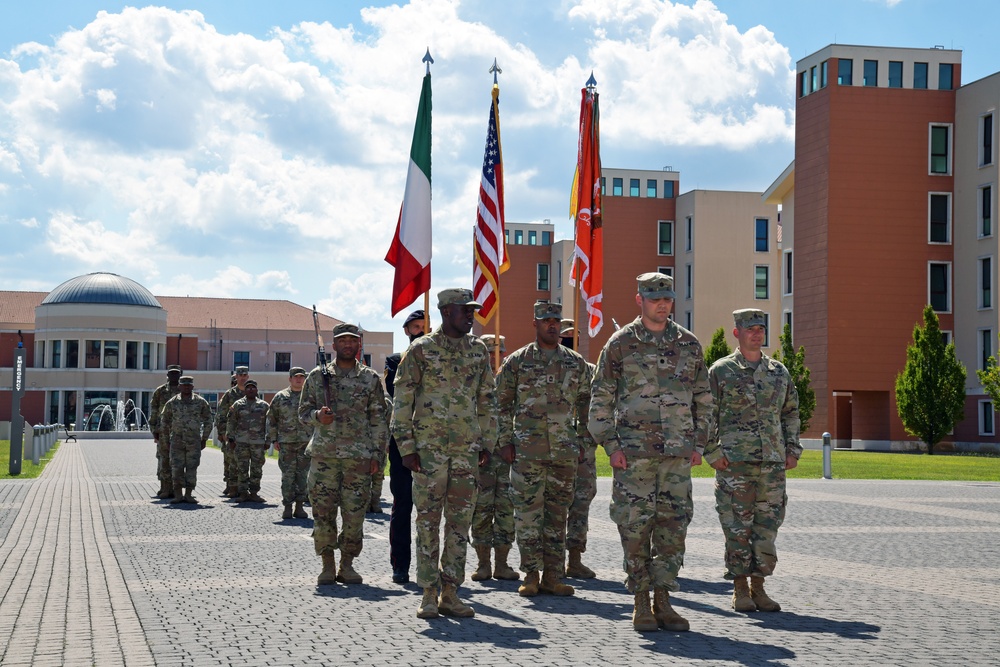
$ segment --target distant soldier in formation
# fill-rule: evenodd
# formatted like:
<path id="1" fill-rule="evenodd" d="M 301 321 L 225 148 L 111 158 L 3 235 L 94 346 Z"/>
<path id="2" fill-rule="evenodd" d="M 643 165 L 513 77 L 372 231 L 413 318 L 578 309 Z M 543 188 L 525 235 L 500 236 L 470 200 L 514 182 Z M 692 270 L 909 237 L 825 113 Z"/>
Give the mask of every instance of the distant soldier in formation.
<path id="1" fill-rule="evenodd" d="M 506 563 L 515 538 L 514 509 L 511 493 L 511 464 L 498 456 L 491 456 L 489 462 L 479 470 L 478 493 L 471 528 L 472 543 L 478 558 L 477 570 L 470 576 L 473 581 L 489 580 L 491 576 L 501 580 L 519 580 L 519 574 Z M 496 374 L 497 338 L 494 334 L 487 334 L 479 337 L 487 346 L 492 371 Z M 501 364 L 506 353 L 504 336 L 499 337 L 499 353 Z M 490 553 L 492 548 L 495 552 L 495 566 L 491 572 Z"/>
<path id="2" fill-rule="evenodd" d="M 565 572 L 567 577 L 586 579 L 594 578 L 597 574 L 582 562 L 582 554 L 586 552 L 589 523 L 589 510 L 597 491 L 596 445 L 588 429 L 582 441 L 573 491 L 573 497 L 567 516 L 566 548 L 568 552 L 568 559 Z M 574 350 L 574 320 L 564 318 L 560 323 L 560 336 L 562 345 Z M 578 417 L 585 426 L 589 420 L 589 404 L 587 410 Z M 596 366 L 588 362 L 588 367 L 592 378 Z"/>
<path id="3" fill-rule="evenodd" d="M 411 516 L 413 507 L 412 492 L 412 472 L 404 466 L 394 437 L 390 436 L 388 453 L 390 477 L 390 490 L 393 497 L 389 525 L 390 562 L 392 569 L 392 581 L 400 584 L 409 582 L 409 571 L 411 559 Z M 410 343 L 426 334 L 425 311 L 421 309 L 411 312 L 404 320 L 403 329 Z M 386 358 L 384 376 L 385 388 L 391 400 L 394 396 L 394 381 L 401 358 L 401 354 L 392 354 Z"/>
<path id="4" fill-rule="evenodd" d="M 712 398 L 702 346 L 693 334 L 669 319 L 674 299 L 673 278 L 656 272 L 639 275 L 636 302 L 642 314 L 611 336 L 600 354 L 593 384 L 589 428 L 596 441 L 606 448 L 614 475 L 610 516 L 618 526 L 623 547 L 627 589 L 635 595 L 633 626 L 637 631 L 655 631 L 660 626 L 673 631 L 687 631 L 690 623 L 670 607 L 669 592 L 679 590 L 676 579 L 683 562 L 686 531 L 693 514 L 691 465 L 700 465 L 712 416 Z M 654 606 L 650 611 L 649 589 L 654 591 Z"/>
<path id="5" fill-rule="evenodd" d="M 226 486 L 223 492 L 224 496 L 234 498 L 238 496 L 238 486 L 235 450 L 230 444 L 227 435 L 227 425 L 229 410 L 236 400 L 244 397 L 245 393 L 244 389 L 249 377 L 249 368 L 245 366 L 236 366 L 235 371 L 235 385 L 231 386 L 219 399 L 217 408 L 216 423 L 216 429 L 219 446 L 223 453 L 223 475 Z"/>
<path id="6" fill-rule="evenodd" d="M 166 402 L 162 411 L 159 427 L 160 437 L 169 444 L 173 485 L 173 499 L 170 503 L 196 503 L 193 493 L 197 483 L 197 469 L 200 463 L 201 452 L 205 447 L 212 428 L 212 418 L 211 409 L 207 401 L 199 395 L 193 393 L 193 376 L 180 376 L 178 382 L 178 394 Z"/>
<path id="7" fill-rule="evenodd" d="M 475 310 L 481 307 L 469 289 L 448 289 L 438 293 L 438 306 L 442 319 L 441 326 L 413 343 L 403 356 L 396 376 L 392 431 L 404 464 L 414 473 L 413 491 L 417 514 L 417 582 L 424 592 L 417 614 L 418 618 L 434 618 L 441 614 L 463 617 L 474 616 L 474 610 L 460 601 L 456 588 L 464 582 L 466 553 L 475 501 L 478 467 L 487 463 L 496 441 L 496 406 L 494 381 L 485 344 L 470 333 Z M 439 550 L 442 515 L 444 519 L 444 548 Z M 436 595 L 441 584 L 440 600 Z"/>
<path id="8" fill-rule="evenodd" d="M 239 503 L 249 502 L 262 503 L 266 501 L 259 494 L 267 446 L 266 436 L 268 403 L 258 397 L 257 381 L 249 378 L 244 384 L 245 395 L 234 402 L 229 411 L 226 429 L 227 439 L 236 461 L 235 465 L 236 481 Z"/>
<path id="9" fill-rule="evenodd" d="M 780 611 L 780 605 L 769 597 L 764 588 L 764 578 L 772 574 L 777 561 L 775 539 L 784 518 L 786 505 L 786 470 L 795 468 L 802 451 L 799 441 L 800 425 L 797 390 L 785 366 L 761 352 L 766 333 L 765 314 L 759 309 L 734 310 L 734 334 L 739 344 L 733 353 L 715 362 L 708 373 L 714 402 L 714 421 L 703 458 L 716 470 L 716 506 L 725 537 L 726 579 L 734 581 L 733 608 L 739 612 Z"/>
<path id="10" fill-rule="evenodd" d="M 540 301 L 534 304 L 535 341 L 517 350 L 504 362 L 497 379 L 499 454 L 506 462 L 513 464 L 511 476 L 521 568 L 527 574 L 518 591 L 521 596 L 534 596 L 541 592 L 561 596 L 573 595 L 574 587 L 563 583 L 567 513 L 572 500 L 578 461 L 590 442 L 586 419 L 590 398 L 591 371 L 583 357 L 560 344 L 561 304 Z"/>
<path id="11" fill-rule="evenodd" d="M 150 402 L 150 413 L 148 417 L 148 423 L 156 446 L 157 466 L 157 475 L 160 482 L 160 487 L 156 495 L 160 498 L 172 497 L 173 489 L 171 462 L 169 452 L 169 440 L 160 437 L 161 412 L 167 401 L 179 393 L 179 379 L 182 373 L 180 365 L 168 365 L 167 370 L 167 382 L 161 385 L 153 392 Z"/>
<path id="12" fill-rule="evenodd" d="M 298 413 L 301 394 L 306 378 L 306 371 L 300 367 L 294 367 L 289 370 L 289 387 L 280 391 L 272 398 L 267 414 L 267 429 L 269 438 L 278 454 L 278 465 L 282 476 L 281 487 L 283 507 L 282 520 L 294 518 L 305 519 L 309 518 L 303 504 L 307 499 L 307 480 L 310 460 L 305 451 L 313 430 L 311 426 L 300 422 Z"/>
<path id="13" fill-rule="evenodd" d="M 318 585 L 363 583 L 363 578 L 353 567 L 353 561 L 362 552 L 364 514 L 370 500 L 372 474 L 383 458 L 388 439 L 385 411 L 385 394 L 378 374 L 357 360 L 362 334 L 356 325 L 344 323 L 333 328 L 334 361 L 328 363 L 325 370 L 318 367 L 312 370 L 306 380 L 299 406 L 299 419 L 315 428 L 306 451 L 310 458 L 308 492 L 314 515 L 314 548 L 322 560 L 323 568 L 317 580 Z M 338 511 L 342 518 L 342 529 L 338 536 L 337 523 Z M 338 547 L 341 553 L 339 572 L 335 561 Z"/>

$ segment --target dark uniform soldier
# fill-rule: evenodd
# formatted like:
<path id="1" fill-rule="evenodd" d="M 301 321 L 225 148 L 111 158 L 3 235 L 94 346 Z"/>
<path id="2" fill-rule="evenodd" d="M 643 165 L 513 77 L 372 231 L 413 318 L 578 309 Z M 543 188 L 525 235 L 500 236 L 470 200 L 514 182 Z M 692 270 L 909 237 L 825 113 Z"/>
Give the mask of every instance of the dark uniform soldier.
<path id="1" fill-rule="evenodd" d="M 257 380 L 247 379 L 244 385 L 245 395 L 233 403 L 228 415 L 226 431 L 228 441 L 236 459 L 235 470 L 239 503 L 249 502 L 262 503 L 266 501 L 259 494 L 267 446 L 266 437 L 266 420 L 269 404 L 258 396 Z"/>
<path id="2" fill-rule="evenodd" d="M 156 446 L 157 466 L 157 475 L 160 482 L 160 488 L 157 494 L 157 498 L 166 498 L 171 496 L 173 492 L 173 487 L 170 456 L 169 451 L 169 442 L 160 437 L 160 426 L 161 412 L 167 401 L 179 393 L 179 379 L 182 373 L 180 365 L 168 365 L 167 370 L 167 376 L 168 382 L 160 386 L 153 392 L 150 402 L 150 414 L 148 420 L 149 426 Z"/>
<path id="3" fill-rule="evenodd" d="M 174 498 L 171 503 L 193 503 L 197 501 L 192 495 L 197 483 L 197 469 L 200 463 L 201 452 L 205 447 L 212 425 L 211 409 L 207 401 L 199 395 L 193 393 L 193 376 L 181 376 L 178 384 L 179 394 L 168 400 L 163 409 L 160 424 L 160 436 L 169 443 L 172 472 Z"/>
<path id="4" fill-rule="evenodd" d="M 226 486 L 222 494 L 233 499 L 238 496 L 237 473 L 235 449 L 230 446 L 226 431 L 229 411 L 236 400 L 244 397 L 245 393 L 244 388 L 249 376 L 249 368 L 245 366 L 236 366 L 235 371 L 235 385 L 231 386 L 219 399 L 217 408 L 216 423 L 216 428 L 219 445 L 223 453 L 223 474 Z"/>
<path id="5" fill-rule="evenodd" d="M 307 519 L 308 515 L 303 506 L 307 498 L 307 479 L 310 461 L 305 451 L 313 429 L 300 421 L 298 413 L 301 394 L 306 378 L 306 371 L 300 367 L 294 367 L 289 370 L 289 387 L 280 391 L 272 398 L 267 414 L 268 437 L 278 454 L 278 463 L 282 476 L 281 484 L 283 508 L 282 518 L 287 520 L 292 518 Z"/>

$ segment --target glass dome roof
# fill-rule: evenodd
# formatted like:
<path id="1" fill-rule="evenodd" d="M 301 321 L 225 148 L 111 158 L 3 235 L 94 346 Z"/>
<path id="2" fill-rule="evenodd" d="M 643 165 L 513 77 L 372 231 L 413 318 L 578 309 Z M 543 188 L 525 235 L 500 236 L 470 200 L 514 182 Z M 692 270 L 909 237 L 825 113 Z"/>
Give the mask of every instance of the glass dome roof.
<path id="1" fill-rule="evenodd" d="M 66 303 L 110 304 L 128 305 L 163 308 L 150 291 L 135 281 L 112 273 L 98 272 L 73 278 L 63 283 L 50 292 L 42 302 L 42 305 Z"/>

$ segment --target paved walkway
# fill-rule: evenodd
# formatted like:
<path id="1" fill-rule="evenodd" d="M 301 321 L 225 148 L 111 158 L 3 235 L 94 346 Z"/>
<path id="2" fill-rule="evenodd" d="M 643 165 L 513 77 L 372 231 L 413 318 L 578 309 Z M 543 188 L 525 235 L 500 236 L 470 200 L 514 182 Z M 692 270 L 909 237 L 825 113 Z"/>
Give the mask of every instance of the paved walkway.
<path id="1" fill-rule="evenodd" d="M 280 521 L 278 466 L 268 460 L 261 494 L 273 502 L 256 510 L 221 499 L 221 453 L 206 449 L 197 492 L 200 505 L 170 505 L 151 496 L 157 489 L 152 441 L 85 441 L 64 443 L 40 479 L 0 483 L 0 665 L 468 665 L 582 665 L 655 663 L 737 665 L 995 665 L 1000 607 L 1000 483 L 873 482 L 794 480 L 789 484 L 789 515 L 778 541 L 780 564 L 768 590 L 786 609 L 779 614 L 736 614 L 729 609 L 730 585 L 722 580 L 722 536 L 714 513 L 711 480 L 695 480 L 695 519 L 689 532 L 687 559 L 675 605 L 691 622 L 691 633 L 633 633 L 629 620 L 632 599 L 622 587 L 621 553 L 616 530 L 608 518 L 609 480 L 601 480 L 592 512 L 591 542 L 584 560 L 599 573 L 597 580 L 579 581 L 575 598 L 517 597 L 515 582 L 466 582 L 460 592 L 477 610 L 474 620 L 417 620 L 418 587 L 391 584 L 387 553 L 387 516 L 369 515 L 365 528 L 365 550 L 355 564 L 367 583 L 357 586 L 315 587 L 319 564 L 310 539 L 311 520 Z"/>

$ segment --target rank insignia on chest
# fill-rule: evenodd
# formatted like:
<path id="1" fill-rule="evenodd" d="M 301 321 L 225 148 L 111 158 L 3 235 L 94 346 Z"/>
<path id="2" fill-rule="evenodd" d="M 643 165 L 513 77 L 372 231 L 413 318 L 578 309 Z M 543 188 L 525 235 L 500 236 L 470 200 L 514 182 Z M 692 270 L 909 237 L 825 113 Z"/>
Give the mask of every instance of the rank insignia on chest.
<path id="1" fill-rule="evenodd" d="M 545 376 L 545 380 L 546 384 L 552 384 L 556 383 L 556 378 L 554 374 L 548 374 Z"/>
<path id="2" fill-rule="evenodd" d="M 668 359 L 664 356 L 660 356 L 658 359 L 658 367 L 661 368 L 666 368 L 668 365 Z"/>

